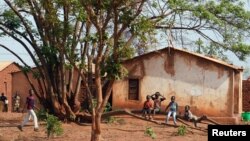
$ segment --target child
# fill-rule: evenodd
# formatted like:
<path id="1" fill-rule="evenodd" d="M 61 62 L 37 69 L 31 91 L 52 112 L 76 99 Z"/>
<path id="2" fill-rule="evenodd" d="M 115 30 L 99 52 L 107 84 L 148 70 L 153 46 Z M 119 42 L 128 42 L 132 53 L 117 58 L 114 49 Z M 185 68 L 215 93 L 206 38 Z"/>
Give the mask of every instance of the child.
<path id="1" fill-rule="evenodd" d="M 148 116 L 149 117 L 147 118 L 152 119 L 151 116 L 151 110 L 153 107 L 153 105 L 150 100 L 151 96 L 149 95 L 147 95 L 146 99 L 147 99 L 144 103 L 142 112 L 142 116 L 146 118 L 147 114 Z"/>
<path id="2" fill-rule="evenodd" d="M 26 100 L 26 104 L 28 112 L 28 113 L 25 117 L 21 125 L 18 125 L 18 129 L 21 131 L 23 131 L 23 128 L 26 123 L 30 120 L 30 117 L 32 117 L 34 122 L 34 131 L 37 132 L 39 131 L 38 126 L 38 122 L 36 114 L 34 111 L 35 105 L 35 99 L 33 95 L 34 95 L 34 92 L 31 88 L 29 91 L 29 95 Z"/>
<path id="3" fill-rule="evenodd" d="M 194 126 L 197 127 L 197 122 L 199 122 L 204 119 L 206 119 L 206 116 L 203 116 L 199 118 L 197 116 L 193 115 L 191 111 L 190 110 L 190 106 L 188 105 L 185 106 L 184 118 L 185 120 L 194 122 Z"/>
<path id="4" fill-rule="evenodd" d="M 154 93 L 156 94 L 151 95 L 152 100 L 154 101 L 153 115 L 154 117 L 156 112 L 160 112 L 161 110 L 161 102 L 165 100 L 166 98 L 162 96 L 159 92 Z"/>
<path id="5" fill-rule="evenodd" d="M 174 121 L 175 126 L 177 124 L 176 121 L 176 114 L 178 110 L 178 105 L 175 101 L 175 96 L 172 96 L 171 99 L 171 101 L 166 108 L 165 110 L 166 112 L 169 107 L 170 109 L 167 115 L 166 120 L 166 124 L 168 122 L 169 118 L 171 115 L 172 114 Z"/>
<path id="6" fill-rule="evenodd" d="M 8 100 L 6 96 L 5 96 L 3 92 L 0 98 L 0 99 L 2 102 L 3 107 L 2 112 L 8 112 Z"/>

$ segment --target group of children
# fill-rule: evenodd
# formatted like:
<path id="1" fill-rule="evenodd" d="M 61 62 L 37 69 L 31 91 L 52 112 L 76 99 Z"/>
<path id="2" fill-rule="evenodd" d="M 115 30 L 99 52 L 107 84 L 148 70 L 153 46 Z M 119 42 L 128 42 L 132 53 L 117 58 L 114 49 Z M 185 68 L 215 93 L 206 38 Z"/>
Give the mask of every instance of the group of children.
<path id="1" fill-rule="evenodd" d="M 153 119 L 156 113 L 161 111 L 161 102 L 167 99 L 158 92 L 156 92 L 156 93 L 150 96 L 151 95 L 147 95 L 146 100 L 144 103 L 142 112 L 142 116 L 146 118 Z M 165 109 L 165 111 L 166 113 L 168 109 L 168 112 L 166 118 L 166 122 L 167 124 L 171 115 L 172 115 L 175 126 L 177 124 L 176 120 L 176 116 L 178 109 L 178 105 L 176 101 L 175 100 L 175 96 L 173 96 L 172 95 L 171 100 Z M 195 126 L 196 128 L 197 126 L 197 122 L 201 120 L 202 120 L 203 117 L 199 118 L 191 113 L 190 108 L 190 106 L 186 105 L 185 108 L 184 114 L 183 118 L 188 121 L 193 121 Z M 153 113 L 153 115 L 151 118 L 151 113 Z M 151 100 L 152 98 L 153 102 L 152 104 Z"/>

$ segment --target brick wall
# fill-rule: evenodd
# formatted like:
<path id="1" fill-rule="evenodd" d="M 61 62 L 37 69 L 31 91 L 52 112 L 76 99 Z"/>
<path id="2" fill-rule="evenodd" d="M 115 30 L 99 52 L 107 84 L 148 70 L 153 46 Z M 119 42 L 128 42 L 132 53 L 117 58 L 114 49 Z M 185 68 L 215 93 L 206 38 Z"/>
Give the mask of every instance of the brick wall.
<path id="1" fill-rule="evenodd" d="M 12 111 L 12 77 L 11 73 L 14 72 L 19 71 L 19 70 L 18 66 L 14 63 L 13 63 L 9 65 L 1 71 L 0 72 L 0 93 L 2 93 L 3 92 L 7 98 L 9 102 L 9 110 L 8 110 L 9 112 Z"/>
<path id="2" fill-rule="evenodd" d="M 243 97 L 243 111 L 250 111 L 250 79 L 246 80 L 243 80 L 243 93 L 242 91 Z"/>

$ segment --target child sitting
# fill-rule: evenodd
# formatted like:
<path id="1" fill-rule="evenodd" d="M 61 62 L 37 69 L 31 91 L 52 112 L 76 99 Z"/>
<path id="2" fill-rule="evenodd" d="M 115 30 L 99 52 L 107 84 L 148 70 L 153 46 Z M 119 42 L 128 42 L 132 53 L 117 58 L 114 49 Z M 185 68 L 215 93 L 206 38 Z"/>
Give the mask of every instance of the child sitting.
<path id="1" fill-rule="evenodd" d="M 151 97 L 149 94 L 146 98 L 146 102 L 145 100 L 143 107 L 142 114 L 143 117 L 147 118 L 147 115 L 149 119 L 153 119 L 151 117 L 151 111 L 153 107 L 153 105 L 151 101 L 150 102 Z"/>
<path id="2" fill-rule="evenodd" d="M 185 107 L 184 115 L 184 119 L 188 121 L 194 122 L 194 126 L 197 127 L 197 122 L 199 122 L 204 119 L 206 119 L 206 116 L 203 116 L 198 118 L 197 116 L 193 115 L 191 111 L 190 112 L 190 107 L 191 106 L 187 105 Z"/>
<path id="3" fill-rule="evenodd" d="M 154 117 L 156 113 L 161 111 L 161 102 L 165 100 L 166 98 L 162 96 L 159 92 L 154 93 L 156 94 L 151 95 L 152 100 L 154 101 L 153 115 Z"/>

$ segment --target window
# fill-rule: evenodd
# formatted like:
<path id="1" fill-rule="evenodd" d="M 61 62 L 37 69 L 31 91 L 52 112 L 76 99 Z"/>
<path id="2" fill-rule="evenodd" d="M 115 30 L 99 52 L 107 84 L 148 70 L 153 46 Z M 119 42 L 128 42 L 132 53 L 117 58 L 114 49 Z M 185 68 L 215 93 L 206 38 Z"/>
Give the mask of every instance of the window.
<path id="1" fill-rule="evenodd" d="M 139 80 L 137 79 L 129 79 L 129 92 L 128 99 L 131 100 L 139 100 Z"/>

